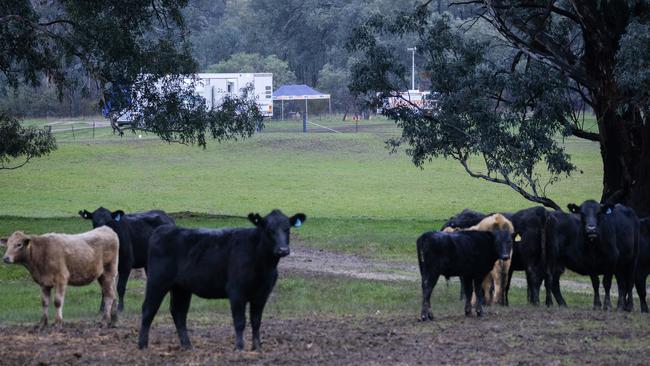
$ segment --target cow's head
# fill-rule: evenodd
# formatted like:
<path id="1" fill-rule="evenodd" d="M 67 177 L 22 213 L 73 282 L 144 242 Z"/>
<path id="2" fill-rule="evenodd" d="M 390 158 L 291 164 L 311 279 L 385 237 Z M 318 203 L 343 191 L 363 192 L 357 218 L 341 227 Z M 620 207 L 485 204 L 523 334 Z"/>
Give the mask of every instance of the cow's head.
<path id="1" fill-rule="evenodd" d="M 283 257 L 290 254 L 289 242 L 290 240 L 290 227 L 300 227 L 306 221 L 306 217 L 303 213 L 299 213 L 289 218 L 279 210 L 274 210 L 266 216 L 262 217 L 257 213 L 250 213 L 247 218 L 257 227 L 261 229 L 264 237 L 264 242 L 272 246 L 268 248 L 276 257 Z"/>
<path id="2" fill-rule="evenodd" d="M 111 221 L 120 221 L 125 215 L 124 211 L 119 210 L 112 212 L 102 206 L 93 212 L 92 213 L 84 209 L 79 211 L 79 215 L 83 218 L 88 220 L 92 220 L 93 228 L 96 228 L 105 225 Z"/>
<path id="3" fill-rule="evenodd" d="M 513 239 L 512 235 L 509 231 L 505 230 L 497 230 L 492 232 L 494 236 L 497 253 L 499 259 L 504 260 L 509 259 L 512 252 Z"/>
<path id="4" fill-rule="evenodd" d="M 7 247 L 5 254 L 3 258 L 4 263 L 10 264 L 13 263 L 22 263 L 26 261 L 28 257 L 28 251 L 31 244 L 31 237 L 27 235 L 20 231 L 15 231 L 4 243 Z"/>
<path id="5" fill-rule="evenodd" d="M 573 213 L 579 215 L 586 235 L 589 240 L 592 241 L 596 240 L 599 236 L 599 226 L 604 215 L 612 214 L 614 207 L 612 204 L 601 204 L 593 200 L 587 200 L 579 206 L 572 203 L 568 205 L 568 209 Z"/>

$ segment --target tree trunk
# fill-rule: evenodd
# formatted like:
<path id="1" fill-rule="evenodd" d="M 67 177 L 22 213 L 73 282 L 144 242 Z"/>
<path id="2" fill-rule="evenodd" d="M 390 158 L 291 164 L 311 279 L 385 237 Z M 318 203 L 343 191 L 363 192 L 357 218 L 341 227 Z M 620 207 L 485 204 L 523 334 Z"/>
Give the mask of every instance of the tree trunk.
<path id="1" fill-rule="evenodd" d="M 594 109 L 598 122 L 601 139 L 600 145 L 603 164 L 603 190 L 600 202 L 622 203 L 633 208 L 640 217 L 650 216 L 650 125 L 642 123 L 640 114 L 634 109 L 624 112 L 622 106 L 607 101 L 601 96 Z"/>

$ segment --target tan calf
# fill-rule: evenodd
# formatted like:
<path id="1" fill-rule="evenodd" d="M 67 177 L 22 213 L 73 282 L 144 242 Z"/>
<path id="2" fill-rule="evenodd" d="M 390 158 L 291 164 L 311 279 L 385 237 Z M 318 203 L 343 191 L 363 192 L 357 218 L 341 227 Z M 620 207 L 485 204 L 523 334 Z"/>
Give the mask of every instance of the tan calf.
<path id="1" fill-rule="evenodd" d="M 495 264 L 492 270 L 484 279 L 482 285 L 486 304 L 504 304 L 504 294 L 503 290 L 511 263 L 511 259 L 506 260 L 498 260 Z M 487 217 L 474 226 L 462 229 L 458 228 L 446 228 L 442 231 L 451 232 L 461 230 L 492 231 L 504 230 L 512 234 L 514 233 L 514 228 L 511 222 L 504 216 L 498 213 Z M 472 299 L 472 304 L 476 303 L 476 296 L 473 292 Z M 490 292 L 493 286 L 494 292 Z M 512 251 L 509 256 L 512 258 Z"/>
<path id="2" fill-rule="evenodd" d="M 55 325 L 61 326 L 63 321 L 62 310 L 67 285 L 78 286 L 88 285 L 96 279 L 100 283 L 104 305 L 104 321 L 109 324 L 115 321 L 116 315 L 114 304 L 115 292 L 115 283 L 117 271 L 119 242 L 117 234 L 110 228 L 103 226 L 88 232 L 74 235 L 53 233 L 41 235 L 27 235 L 19 231 L 14 232 L 7 241 L 1 241 L 8 246 L 3 259 L 5 263 L 12 263 L 23 264 L 30 273 L 35 282 L 41 286 L 43 314 L 40 325 L 45 326 L 48 322 L 48 309 L 52 287 L 55 291 L 54 304 L 56 308 L 56 314 Z"/>

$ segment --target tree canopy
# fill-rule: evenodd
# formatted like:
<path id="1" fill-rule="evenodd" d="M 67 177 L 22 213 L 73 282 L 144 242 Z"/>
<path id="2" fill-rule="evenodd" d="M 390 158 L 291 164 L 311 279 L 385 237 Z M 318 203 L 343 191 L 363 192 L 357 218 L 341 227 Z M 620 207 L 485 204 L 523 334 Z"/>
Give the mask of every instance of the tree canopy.
<path id="1" fill-rule="evenodd" d="M 219 140 L 250 136 L 260 124 L 261 116 L 255 104 L 240 98 L 230 98 L 223 108 L 207 111 L 204 100 L 194 93 L 192 76 L 198 69 L 187 34 L 183 10 L 188 4 L 188 0 L 156 1 L 135 0 L 34 2 L 27 0 L 8 0 L 0 8 L 0 73 L 9 87 L 16 88 L 20 85 L 40 86 L 44 76 L 62 94 L 67 85 L 74 84 L 83 76 L 93 80 L 98 91 L 99 103 L 109 117 L 115 130 L 122 133 L 122 129 L 117 123 L 117 119 L 126 112 L 131 112 L 134 122 L 131 127 L 154 133 L 166 141 L 175 141 L 205 146 L 207 135 Z"/>
<path id="2" fill-rule="evenodd" d="M 431 90 L 438 92 L 438 110 L 427 110 L 410 104 L 384 111 L 404 129 L 401 138 L 389 141 L 390 146 L 408 145 L 407 151 L 417 166 L 434 157 L 442 156 L 458 160 L 470 175 L 493 182 L 507 184 L 528 199 L 558 209 L 558 205 L 546 194 L 545 188 L 563 175 L 571 174 L 576 169 L 558 139 L 566 135 L 600 142 L 605 171 L 602 201 L 623 202 L 646 214 L 650 213 L 650 200 L 640 191 L 650 188 L 648 155 L 650 140 L 647 107 L 647 78 L 649 67 L 647 61 L 648 27 L 650 12 L 647 1 L 475 1 L 452 3 L 452 7 L 465 7 L 472 17 L 462 22 L 435 14 L 430 0 L 410 11 L 404 11 L 392 16 L 375 16 L 357 29 L 349 48 L 364 55 L 353 69 L 352 90 L 358 93 L 381 92 L 382 99 L 406 88 L 404 66 L 386 40 L 390 36 L 416 35 L 420 66 L 430 78 Z M 579 114 L 587 108 L 593 109 L 598 121 L 598 131 L 586 129 Z M 548 173 L 542 174 L 543 164 Z"/>

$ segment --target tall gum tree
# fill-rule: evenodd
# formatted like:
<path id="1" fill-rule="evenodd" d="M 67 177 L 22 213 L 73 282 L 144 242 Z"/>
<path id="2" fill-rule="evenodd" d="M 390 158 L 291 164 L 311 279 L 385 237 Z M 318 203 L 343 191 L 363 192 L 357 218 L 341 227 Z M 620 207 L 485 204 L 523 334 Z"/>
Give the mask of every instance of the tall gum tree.
<path id="1" fill-rule="evenodd" d="M 415 108 L 394 108 L 384 112 L 404 128 L 402 138 L 389 142 L 395 146 L 405 143 L 410 147 L 407 151 L 417 165 L 437 155 L 458 159 L 472 176 L 511 186 L 527 199 L 557 209 L 561 208 L 544 192 L 546 185 L 575 170 L 563 148 L 551 141 L 556 136 L 572 136 L 600 143 L 604 174 L 601 201 L 620 202 L 633 207 L 641 217 L 650 215 L 650 118 L 648 114 L 648 89 L 650 77 L 650 5 L 648 1 L 624 0 L 536 0 L 504 1 L 452 1 L 451 7 L 466 7 L 473 16 L 458 26 L 431 13 L 432 1 L 425 1 L 413 11 L 390 17 L 375 17 L 359 28 L 350 42 L 350 49 L 362 52 L 366 58 L 354 68 L 351 88 L 360 93 L 378 91 L 383 98 L 400 89 L 404 73 L 389 49 L 382 45 L 382 39 L 414 32 L 419 36 L 419 53 L 426 61 L 422 66 L 431 77 L 433 90 L 440 92 L 440 112 L 427 115 L 426 111 L 412 112 Z M 597 132 L 584 128 L 575 111 L 591 107 L 598 122 Z M 487 41 L 480 36 L 469 37 L 465 31 L 478 23 L 497 36 Z M 487 173 L 479 173 L 468 162 L 469 156 L 477 156 L 483 159 Z M 535 165 L 546 163 L 551 178 L 542 179 Z"/>

